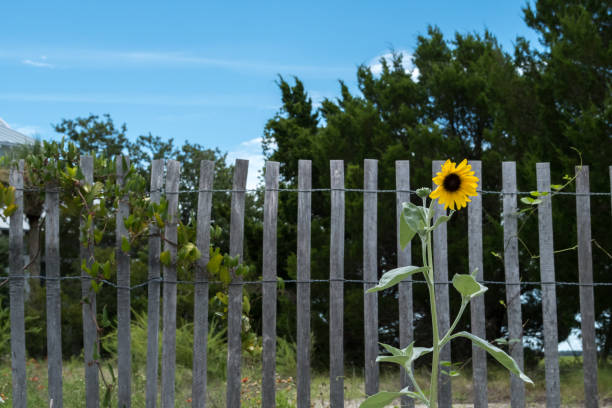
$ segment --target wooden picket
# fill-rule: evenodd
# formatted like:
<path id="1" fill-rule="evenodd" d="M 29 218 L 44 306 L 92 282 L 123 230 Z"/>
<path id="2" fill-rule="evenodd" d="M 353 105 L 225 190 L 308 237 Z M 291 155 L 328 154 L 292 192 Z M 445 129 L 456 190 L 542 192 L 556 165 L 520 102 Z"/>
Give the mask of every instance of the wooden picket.
<path id="1" fill-rule="evenodd" d="M 232 272 L 232 280 L 228 292 L 228 330 L 227 382 L 226 399 L 226 407 L 231 408 L 240 408 L 241 384 L 241 331 L 243 300 L 243 277 Z M 248 169 L 248 161 L 238 159 L 235 163 L 233 181 L 231 204 L 230 239 L 230 257 L 238 256 L 243 262 L 245 194 Z"/>
<path id="2" fill-rule="evenodd" d="M 434 281 L 439 283 L 435 284 L 435 289 L 437 304 L 437 310 L 439 326 L 439 334 L 440 338 L 450 329 L 449 288 L 447 283 L 448 279 L 447 238 L 447 224 L 443 223 L 433 232 L 433 251 Z M 440 366 L 438 382 L 439 398 L 439 407 L 444 408 L 451 407 L 452 403 L 451 382 L 448 373 L 451 367 L 445 366 Z M 451 352 L 450 345 L 445 345 L 440 352 L 440 361 L 451 362 Z M 446 212 L 443 205 L 435 203 L 433 207 L 435 212 L 434 221 Z M 436 176 L 444 162 L 442 161 L 434 160 L 432 164 L 432 177 Z"/>
<path id="3" fill-rule="evenodd" d="M 481 282 L 484 278 L 483 260 L 482 223 L 482 194 L 476 196 L 470 197 L 471 201 L 468 206 L 468 253 L 469 271 L 472 272 L 477 269 L 477 274 L 476 279 Z M 474 403 L 475 408 L 484 408 L 488 406 L 487 387 L 487 358 L 485 350 L 472 345 L 472 356 Z M 485 306 L 484 297 L 487 294 L 475 298 L 470 302 L 471 328 L 471 333 L 486 340 L 486 324 Z M 482 186 L 483 182 L 481 161 L 470 161 L 475 176 L 479 179 L 479 185 Z"/>
<path id="4" fill-rule="evenodd" d="M 124 250 L 123 245 L 124 240 L 129 241 L 128 232 L 124 222 L 130 212 L 127 194 L 119 198 L 116 216 L 116 252 L 117 274 L 117 359 L 118 403 L 120 407 L 130 408 L 131 404 L 131 324 L 130 265 L 130 259 L 129 250 Z M 119 155 L 116 159 L 117 184 L 119 188 L 125 188 L 125 179 L 130 167 L 129 157 Z"/>
<path id="5" fill-rule="evenodd" d="M 45 267 L 47 280 L 46 285 L 47 331 L 48 374 L 48 382 L 49 402 L 56 408 L 63 407 L 62 385 L 63 381 L 62 370 L 61 325 L 61 292 L 60 271 L 59 234 L 60 215 L 59 210 L 59 191 L 58 186 L 50 185 L 46 188 L 45 195 Z"/>
<path id="6" fill-rule="evenodd" d="M 508 318 L 508 336 L 510 354 L 522 370 L 524 365 L 523 352 L 522 318 L 521 311 L 520 285 L 518 247 L 517 210 L 517 197 L 516 166 L 515 162 L 502 162 L 502 171 L 503 211 L 504 242 L 504 263 L 506 286 L 506 302 Z M 512 408 L 525 407 L 525 387 L 523 381 L 511 373 L 510 395 Z"/>
<path id="7" fill-rule="evenodd" d="M 555 282 L 554 244 L 553 236 L 550 171 L 549 163 L 536 163 L 537 186 L 538 192 L 545 193 L 538 198 L 543 201 L 538 205 L 539 238 L 540 260 L 540 273 L 542 284 L 542 305 L 544 336 L 546 391 L 547 406 L 556 407 L 561 405 L 558 351 L 557 318 L 557 300 Z"/>
<path id="8" fill-rule="evenodd" d="M 297 243 L 297 330 L 297 408 L 310 408 L 310 284 L 311 274 L 310 267 L 311 245 L 311 211 L 312 165 L 310 160 L 300 160 L 298 164 L 298 220 Z"/>
<path id="9" fill-rule="evenodd" d="M 10 280 L 10 301 L 11 349 L 12 379 L 12 392 L 13 408 L 27 408 L 26 361 L 25 321 L 24 300 L 24 295 L 23 246 L 23 222 L 24 214 L 23 210 L 24 166 L 24 161 L 20 160 L 17 167 L 11 168 L 9 176 L 9 185 L 15 189 L 15 202 L 17 209 L 10 217 L 9 244 L 9 272 L 14 278 Z"/>
<path id="10" fill-rule="evenodd" d="M 99 386 L 98 367 L 96 363 L 95 354 L 99 355 L 97 340 L 96 315 L 96 294 L 91 284 L 92 277 L 83 269 L 81 275 L 83 279 L 81 283 L 83 303 L 82 308 L 83 336 L 86 394 L 86 408 L 97 408 L 99 405 Z M 92 240 L 93 238 L 93 225 L 86 231 L 87 245 L 80 245 L 80 259 L 81 263 L 84 261 L 87 267 L 91 268 L 93 262 L 94 248 Z M 83 181 L 88 184 L 93 184 L 94 167 L 93 157 L 89 156 L 81 156 L 80 161 L 81 172 L 83 173 Z M 86 221 L 81 218 L 80 229 L 86 228 Z"/>
<path id="11" fill-rule="evenodd" d="M 377 258 L 377 197 L 378 161 L 366 159 L 364 163 L 363 224 L 363 279 L 368 283 L 364 283 L 364 322 L 365 358 L 365 389 L 366 395 L 372 395 L 378 392 L 379 384 L 379 371 L 376 359 L 379 353 L 378 346 L 378 300 L 377 293 L 365 293 L 367 289 L 376 285 L 378 265 Z"/>
<path id="12" fill-rule="evenodd" d="M 397 267 L 408 266 L 412 264 L 411 253 L 411 242 L 405 248 L 401 248 L 400 241 L 400 218 L 402 211 L 402 204 L 406 202 L 410 202 L 410 161 L 396 161 L 395 165 L 396 171 L 396 198 L 397 212 L 396 217 Z M 414 340 L 413 319 L 414 319 L 413 306 L 412 277 L 409 277 L 398 284 L 399 327 L 399 333 L 400 347 L 405 348 Z M 410 390 L 414 390 L 414 386 L 410 380 L 405 369 L 401 368 L 400 375 L 400 381 L 402 389 L 408 386 Z M 402 406 L 414 408 L 414 399 L 404 396 L 401 400 Z"/>
<path id="13" fill-rule="evenodd" d="M 262 306 L 263 310 L 262 325 L 263 348 L 262 353 L 262 405 L 268 407 L 275 407 L 276 403 L 275 399 L 276 343 L 277 282 L 277 223 L 278 201 L 279 171 L 279 162 L 267 161 L 265 169 L 264 225 L 263 236 L 263 269 Z"/>

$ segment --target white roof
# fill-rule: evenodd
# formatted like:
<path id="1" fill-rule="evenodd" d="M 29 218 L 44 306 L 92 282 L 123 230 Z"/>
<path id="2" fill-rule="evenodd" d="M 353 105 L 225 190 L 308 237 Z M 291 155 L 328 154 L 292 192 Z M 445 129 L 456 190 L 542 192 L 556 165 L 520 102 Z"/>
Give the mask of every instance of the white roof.
<path id="1" fill-rule="evenodd" d="M 32 144 L 36 141 L 34 139 L 28 136 L 14 130 L 10 128 L 6 122 L 0 118 L 0 145 L 25 144 Z"/>

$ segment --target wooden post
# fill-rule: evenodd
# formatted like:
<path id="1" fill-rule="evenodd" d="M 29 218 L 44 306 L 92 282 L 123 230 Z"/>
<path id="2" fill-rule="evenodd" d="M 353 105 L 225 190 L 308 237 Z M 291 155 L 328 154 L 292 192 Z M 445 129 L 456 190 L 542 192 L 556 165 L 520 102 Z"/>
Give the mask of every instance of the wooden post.
<path id="1" fill-rule="evenodd" d="M 116 250 L 117 272 L 117 324 L 118 396 L 118 406 L 129 408 L 131 404 L 131 337 L 130 324 L 131 320 L 130 277 L 130 253 L 122 251 L 122 241 L 125 239 L 130 240 L 124 221 L 129 215 L 129 206 L 127 193 L 119 198 L 116 216 Z M 130 167 L 130 162 L 128 156 L 118 155 L 116 159 L 117 184 L 120 189 L 125 187 L 125 177 Z"/>
<path id="2" fill-rule="evenodd" d="M 160 259 L 161 247 L 160 230 L 154 222 L 150 228 L 149 236 L 148 273 L 149 284 L 147 289 L 148 293 L 147 340 L 147 362 L 146 371 L 147 375 L 146 384 L 146 408 L 156 408 L 157 404 L 159 352 L 158 352 L 160 296 L 160 282 L 157 280 L 160 278 L 161 266 Z M 151 167 L 150 198 L 152 203 L 160 204 L 161 190 L 163 183 L 164 160 L 152 160 Z"/>
<path id="3" fill-rule="evenodd" d="M 99 387 L 98 366 L 94 354 L 99 355 L 97 338 L 96 317 L 96 294 L 91 284 L 92 277 L 86 271 L 82 270 L 81 273 L 82 279 L 81 283 L 82 301 L 83 341 L 84 349 L 86 408 L 99 408 Z M 93 243 L 93 226 L 92 226 L 86 233 L 87 244 L 81 243 L 80 250 L 81 263 L 84 259 L 88 268 L 92 267 L 94 252 Z M 93 157 L 89 156 L 80 156 L 80 167 L 84 177 L 83 182 L 90 185 L 93 185 Z M 80 222 L 81 232 L 86 225 L 86 220 L 81 218 Z M 84 208 L 82 213 L 86 215 Z"/>
<path id="4" fill-rule="evenodd" d="M 410 161 L 396 161 L 396 181 L 397 221 L 396 225 L 397 231 L 397 267 L 408 266 L 412 264 L 411 255 L 411 242 L 403 250 L 400 245 L 400 219 L 402 212 L 402 203 L 410 201 Z M 412 278 L 410 277 L 400 282 L 398 287 L 399 309 L 399 332 L 400 348 L 405 348 L 414 340 L 413 325 L 413 309 Z M 410 390 L 414 390 L 414 386 L 410 380 L 405 369 L 401 368 L 400 373 L 401 388 L 409 387 Z M 401 402 L 403 407 L 414 408 L 414 399 L 407 397 L 402 397 Z"/>
<path id="5" fill-rule="evenodd" d="M 176 264 L 177 260 L 178 226 L 178 206 L 179 194 L 180 162 L 170 159 L 167 163 L 166 186 L 166 195 L 168 203 L 168 215 L 164 233 L 164 251 L 170 253 L 170 264 L 163 266 L 163 311 L 162 348 L 161 403 L 162 408 L 174 408 L 175 399 L 176 339 L 177 273 Z"/>
<path id="6" fill-rule="evenodd" d="M 509 352 L 522 371 L 524 366 L 523 353 L 522 325 L 519 270 L 517 224 L 517 197 L 516 162 L 502 162 L 503 201 L 504 249 L 504 261 L 506 284 L 506 298 L 508 318 Z M 511 380 L 510 394 L 511 394 L 511 408 L 521 408 L 525 406 L 525 389 L 523 381 L 514 374 L 510 374 Z"/>
<path id="7" fill-rule="evenodd" d="M 478 194 L 476 197 L 470 197 L 471 201 L 468 205 L 468 235 L 469 257 L 469 272 L 478 269 L 476 279 L 480 281 L 484 280 L 483 261 L 482 220 L 482 195 Z M 486 351 L 473 345 L 472 348 L 472 355 L 474 403 L 475 408 L 486 408 L 488 404 L 487 391 L 487 358 Z M 484 294 L 475 298 L 470 302 L 471 318 L 471 330 L 473 334 L 483 339 L 486 339 L 486 322 Z M 469 161 L 476 176 L 479 180 L 479 184 L 482 190 L 483 182 L 482 178 L 481 161 Z"/>
<path id="8" fill-rule="evenodd" d="M 45 197 L 45 270 L 47 279 L 46 286 L 47 332 L 48 374 L 49 398 L 55 408 L 62 408 L 63 404 L 62 387 L 62 359 L 61 336 L 61 287 L 60 282 L 59 223 L 60 219 L 59 208 L 59 190 L 57 186 L 47 186 Z"/>
<path id="9" fill-rule="evenodd" d="M 277 228 L 279 163 L 268 161 L 266 164 L 265 177 L 263 248 L 263 264 L 262 268 L 263 274 L 262 303 L 262 341 L 263 345 L 262 356 L 262 406 L 275 408 L 276 331 L 277 285 Z"/>
<path id="10" fill-rule="evenodd" d="M 25 330 L 24 295 L 24 273 L 23 268 L 24 264 L 23 253 L 23 223 L 24 217 L 23 213 L 24 203 L 23 197 L 24 179 L 24 160 L 19 160 L 17 168 L 10 168 L 9 185 L 15 188 L 15 199 L 16 211 L 10 216 L 9 243 L 9 255 L 10 287 L 9 291 L 10 295 L 11 355 L 12 377 L 12 403 L 14 408 L 27 408 L 26 361 Z"/>
<path id="11" fill-rule="evenodd" d="M 228 302 L 228 335 L 227 378 L 226 402 L 228 408 L 240 408 L 241 370 L 241 329 L 242 313 L 243 279 L 232 270 L 232 281 L 229 287 Z M 237 159 L 234 167 L 233 188 L 231 203 L 230 248 L 230 257 L 238 256 L 243 263 L 243 246 L 244 230 L 245 192 L 248 169 L 248 160 Z"/>
<path id="12" fill-rule="evenodd" d="M 434 281 L 439 283 L 435 284 L 435 288 L 440 337 L 450 329 L 449 296 L 448 282 L 448 278 L 447 223 L 441 223 L 433 234 L 434 276 Z M 440 372 L 438 381 L 439 399 L 440 408 L 451 407 L 452 401 L 450 375 L 442 375 L 442 371 L 450 372 L 449 367 L 444 366 L 440 366 Z M 445 345 L 440 352 L 440 361 L 451 361 L 451 350 L 449 345 Z M 434 160 L 432 164 L 432 176 L 435 177 L 436 173 L 440 172 L 444 161 Z M 445 214 L 444 205 L 439 204 L 435 204 L 434 207 L 435 212 L 434 221 L 441 216 Z"/>
<path id="13" fill-rule="evenodd" d="M 343 324 L 344 310 L 343 306 L 344 254 L 345 222 L 344 164 L 342 160 L 334 160 L 330 161 L 331 181 L 331 223 L 330 246 L 330 316 L 329 320 L 330 336 L 330 408 L 344 407 L 343 381 L 344 377 L 343 340 Z"/>
<path id="14" fill-rule="evenodd" d="M 311 273 L 310 269 L 311 253 L 311 191 L 312 185 L 311 160 L 300 160 L 298 164 L 298 198 L 297 276 L 297 356 L 297 408 L 310 408 L 310 309 L 310 283 Z"/>
<path id="15" fill-rule="evenodd" d="M 194 346 L 193 367 L 192 402 L 194 408 L 202 408 L 206 407 L 207 358 L 208 314 L 209 288 L 207 266 L 209 259 L 212 194 L 214 174 L 214 161 L 202 160 L 200 164 L 200 169 L 197 218 L 196 245 L 202 255 L 196 265 L 195 277 L 196 282 L 194 297 Z"/>
<path id="16" fill-rule="evenodd" d="M 365 159 L 364 164 L 364 189 L 363 206 L 363 280 L 370 282 L 377 282 L 377 186 L 378 164 L 377 160 Z M 377 393 L 379 388 L 379 367 L 376 361 L 378 354 L 378 308 L 377 293 L 365 293 L 367 289 L 376 286 L 376 283 L 364 283 L 364 323 L 365 347 L 365 389 L 366 395 L 373 395 Z"/>
<path id="17" fill-rule="evenodd" d="M 542 284 L 542 304 L 544 339 L 546 391 L 547 407 L 561 407 L 559 370 L 557 320 L 557 301 L 555 283 L 555 274 L 553 228 L 550 177 L 550 163 L 536 163 L 538 192 L 544 192 L 549 194 L 537 197 L 543 201 L 538 205 L 540 267 L 540 273 Z"/>
<path id="18" fill-rule="evenodd" d="M 585 407 L 594 408 L 598 406 L 597 361 L 597 351 L 595 339 L 595 322 L 593 280 L 590 204 L 589 166 L 576 166 L 577 177 L 576 182 L 576 202 L 578 249 L 578 262 L 580 289 L 580 305 L 584 382 Z"/>

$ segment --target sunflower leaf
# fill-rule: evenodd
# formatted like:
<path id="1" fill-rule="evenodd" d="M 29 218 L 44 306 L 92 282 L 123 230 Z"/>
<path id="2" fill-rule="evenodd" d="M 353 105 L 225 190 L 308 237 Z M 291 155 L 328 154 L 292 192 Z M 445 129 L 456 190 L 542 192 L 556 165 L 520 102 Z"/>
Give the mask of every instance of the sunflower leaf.
<path id="1" fill-rule="evenodd" d="M 487 291 L 487 288 L 476 281 L 475 277 L 469 274 L 456 274 L 453 278 L 452 283 L 456 290 L 464 297 L 470 299 L 482 294 Z"/>
<path id="2" fill-rule="evenodd" d="M 402 203 L 403 207 L 402 214 L 400 218 L 400 245 L 403 250 L 412 239 L 416 233 L 420 233 L 425 230 L 426 216 L 422 208 L 410 202 Z"/>
<path id="3" fill-rule="evenodd" d="M 478 337 L 468 332 L 462 331 L 452 336 L 452 338 L 459 337 L 464 337 L 470 339 L 474 345 L 478 346 L 486 351 L 508 370 L 517 376 L 523 381 L 534 385 L 531 379 L 523 373 L 513 358 L 497 347 Z"/>
<path id="4" fill-rule="evenodd" d="M 450 220 L 455 211 L 456 210 L 451 210 L 448 215 L 442 215 L 437 218 L 432 228 L 431 229 L 432 231 L 436 229 L 439 225 Z"/>
<path id="5" fill-rule="evenodd" d="M 405 266 L 388 271 L 380 278 L 379 283 L 375 286 L 367 290 L 366 293 L 370 293 L 380 291 L 388 288 L 397 284 L 401 281 L 410 276 L 419 272 L 425 272 L 428 267 Z"/>

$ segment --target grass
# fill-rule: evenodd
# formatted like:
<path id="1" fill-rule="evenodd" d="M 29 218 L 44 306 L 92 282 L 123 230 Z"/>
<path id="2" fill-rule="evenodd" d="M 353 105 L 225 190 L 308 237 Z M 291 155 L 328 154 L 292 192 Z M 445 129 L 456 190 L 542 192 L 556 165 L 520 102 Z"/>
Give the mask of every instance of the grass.
<path id="1" fill-rule="evenodd" d="M 580 360 L 573 357 L 560 357 L 562 406 L 580 406 L 584 397 L 583 390 L 582 365 Z M 68 408 L 84 406 L 84 372 L 82 362 L 76 358 L 64 362 L 64 406 Z M 47 366 L 45 361 L 30 359 L 27 364 L 28 406 L 47 407 Z M 261 382 L 260 365 L 253 361 L 245 360 L 242 373 L 242 406 L 246 408 L 261 406 Z M 509 401 L 509 384 L 507 372 L 492 363 L 489 366 L 489 402 L 503 403 Z M 282 408 L 295 407 L 296 387 L 294 378 L 284 367 L 285 374 L 277 376 L 277 407 Z M 176 407 L 191 407 L 191 370 L 181 365 L 177 365 L 176 378 Z M 535 383 L 535 387 L 526 386 L 527 403 L 538 405 L 545 402 L 544 361 L 535 368 L 527 371 Z M 357 402 L 363 397 L 363 376 L 359 369 L 347 368 L 345 382 L 345 399 Z M 319 373 L 312 376 L 311 401 L 316 407 L 325 407 L 329 398 L 329 379 L 325 373 Z M 471 373 L 466 369 L 462 369 L 461 376 L 453 379 L 453 400 L 457 403 L 471 403 Z M 208 407 L 225 407 L 225 382 L 222 377 L 209 374 L 208 395 Z M 600 402 L 602 406 L 612 405 L 612 365 L 608 364 L 599 369 L 599 384 Z M 145 403 L 145 388 L 146 380 L 143 366 L 137 370 L 133 377 L 133 407 L 143 407 Z M 2 360 L 0 364 L 0 396 L 5 400 L 6 406 L 10 406 L 11 386 L 10 361 Z M 399 382 L 397 372 L 386 367 L 381 372 L 380 390 L 399 390 Z M 416 374 L 422 386 L 427 386 L 427 370 L 419 369 Z M 111 406 L 116 407 L 116 399 Z"/>

